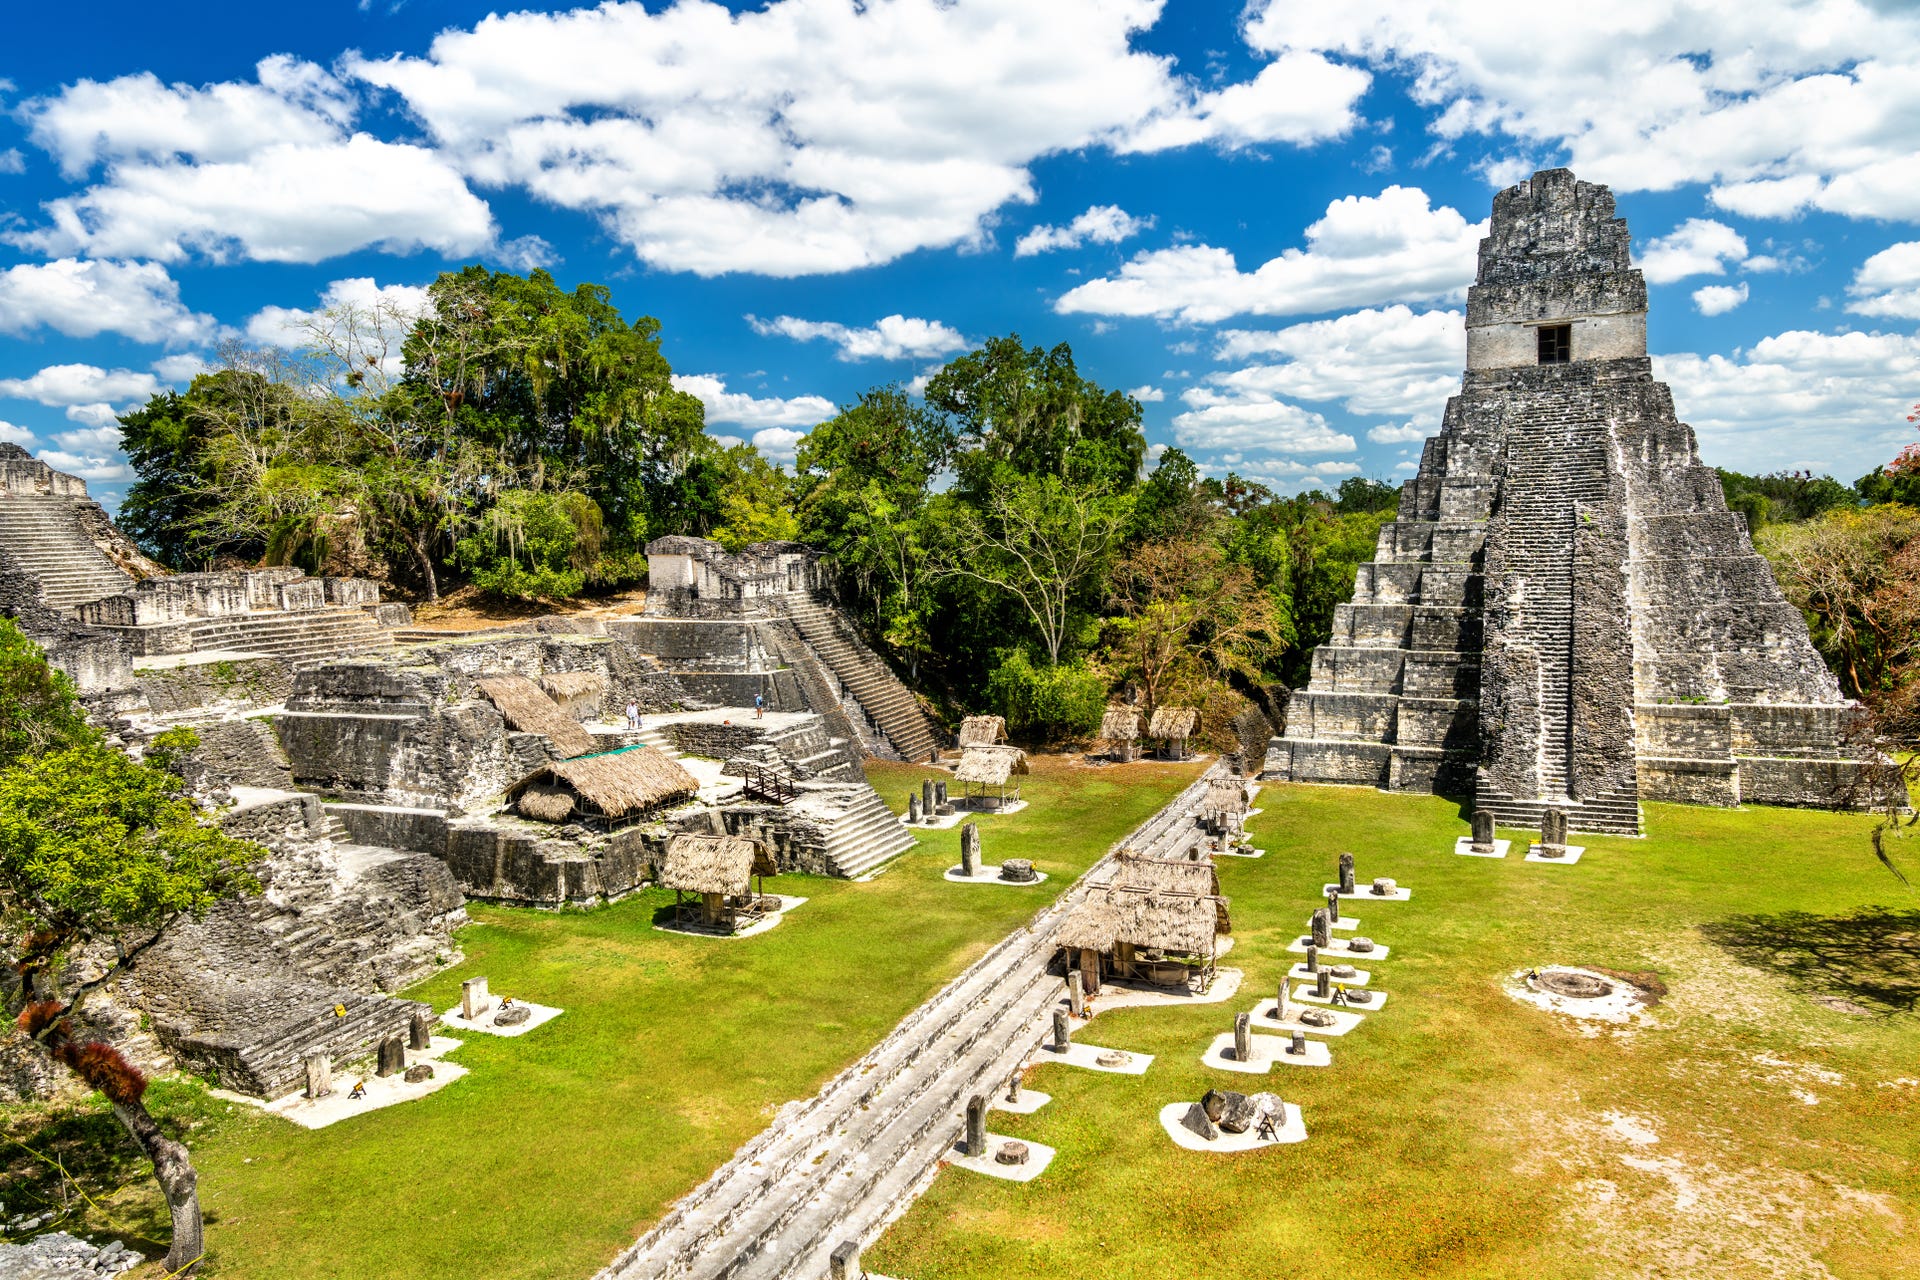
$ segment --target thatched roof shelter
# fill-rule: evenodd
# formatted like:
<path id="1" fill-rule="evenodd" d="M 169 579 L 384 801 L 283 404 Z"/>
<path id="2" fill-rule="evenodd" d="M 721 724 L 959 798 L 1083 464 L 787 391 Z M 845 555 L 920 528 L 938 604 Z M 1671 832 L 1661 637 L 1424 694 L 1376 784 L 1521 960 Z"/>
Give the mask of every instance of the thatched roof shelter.
<path id="1" fill-rule="evenodd" d="M 574 700 L 600 697 L 606 690 L 606 681 L 599 673 L 587 671 L 555 672 L 543 675 L 539 683 L 541 688 L 555 701 L 563 705 Z"/>
<path id="2" fill-rule="evenodd" d="M 1070 949 L 1110 952 L 1122 944 L 1180 955 L 1213 957 L 1217 934 L 1232 932 L 1227 899 L 1219 896 L 1093 885 L 1086 899 L 1064 919 L 1055 936 L 1056 945 Z"/>
<path id="3" fill-rule="evenodd" d="M 1221 894 L 1217 869 L 1211 861 L 1155 858 L 1124 848 L 1115 856 L 1115 875 L 1110 883 L 1117 888 L 1211 896 Z"/>
<path id="4" fill-rule="evenodd" d="M 475 683 L 514 729 L 546 736 L 562 757 L 580 756 L 595 750 L 595 739 L 531 680 L 518 674 L 496 673 L 477 677 Z"/>
<path id="5" fill-rule="evenodd" d="M 1245 785 L 1241 782 L 1229 779 L 1214 779 L 1209 785 L 1207 793 L 1200 804 L 1200 813 L 1207 814 L 1244 815 L 1250 806 Z"/>
<path id="6" fill-rule="evenodd" d="M 1136 709 L 1129 707 L 1109 707 L 1103 717 L 1097 737 L 1116 744 L 1137 740 L 1140 735 L 1140 714 Z"/>
<path id="7" fill-rule="evenodd" d="M 1013 774 L 1027 775 L 1030 771 L 1026 753 L 1018 748 L 1007 746 L 975 746 L 967 749 L 955 770 L 955 779 L 963 783 L 973 783 L 996 786 L 1004 785 Z"/>
<path id="8" fill-rule="evenodd" d="M 670 837 L 658 876 L 660 887 L 703 894 L 740 895 L 750 892 L 752 876 L 774 874 L 777 869 L 758 841 L 738 836 L 720 836 L 683 833 Z"/>
<path id="9" fill-rule="evenodd" d="M 1147 737 L 1162 739 L 1184 739 L 1190 736 L 1198 723 L 1200 714 L 1197 708 L 1172 706 L 1158 706 L 1154 711 L 1147 730 Z"/>
<path id="10" fill-rule="evenodd" d="M 538 784 L 528 787 L 520 793 L 514 806 L 523 816 L 545 822 L 560 823 L 567 821 L 575 811 L 576 803 L 574 795 L 564 788 L 548 784 Z"/>
<path id="11" fill-rule="evenodd" d="M 653 748 L 637 747 L 569 760 L 552 761 L 508 789 L 507 796 L 525 814 L 526 806 L 517 804 L 526 793 L 536 787 L 569 793 L 575 800 L 575 812 L 615 820 L 624 819 L 665 805 L 689 799 L 698 794 L 699 782 L 679 764 Z"/>
<path id="12" fill-rule="evenodd" d="M 963 749 L 978 746 L 992 746 L 1002 741 L 1006 735 L 1005 719 L 997 715 L 974 715 L 963 718 L 958 734 L 958 745 Z"/>

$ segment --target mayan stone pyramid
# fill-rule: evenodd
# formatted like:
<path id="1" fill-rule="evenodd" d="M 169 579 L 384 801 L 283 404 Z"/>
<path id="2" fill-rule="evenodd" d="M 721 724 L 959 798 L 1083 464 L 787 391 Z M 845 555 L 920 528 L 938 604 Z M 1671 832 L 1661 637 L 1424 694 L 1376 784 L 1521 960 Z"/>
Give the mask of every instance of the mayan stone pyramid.
<path id="1" fill-rule="evenodd" d="M 1332 640 L 1315 651 L 1310 685 L 1291 699 L 1285 735 L 1270 742 L 1266 776 L 1470 797 L 1506 825 L 1535 826 L 1547 807 L 1565 807 L 1575 830 L 1637 833 L 1640 799 L 1828 806 L 1857 770 L 1842 742 L 1851 708 L 1750 539 L 1743 516 L 1727 511 L 1721 487 L 1646 357 L 1646 288 L 1609 189 L 1551 169 L 1498 194 L 1468 300 L 1466 373 L 1400 502 L 1397 520 L 1381 529 L 1375 561 L 1360 568 L 1352 603 L 1337 609 Z"/>

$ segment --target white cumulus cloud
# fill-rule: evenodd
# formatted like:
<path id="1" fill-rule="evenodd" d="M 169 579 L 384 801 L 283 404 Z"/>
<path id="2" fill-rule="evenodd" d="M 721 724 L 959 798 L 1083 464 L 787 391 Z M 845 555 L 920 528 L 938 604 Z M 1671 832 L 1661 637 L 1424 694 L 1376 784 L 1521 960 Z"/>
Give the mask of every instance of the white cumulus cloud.
<path id="1" fill-rule="evenodd" d="M 1210 141 L 1230 150 L 1273 141 L 1304 145 L 1345 136 L 1361 121 L 1356 106 L 1371 84 L 1371 76 L 1364 70 L 1334 62 L 1318 53 L 1289 50 L 1261 70 L 1253 80 L 1208 91 L 1196 91 L 1172 111 L 1156 115 L 1129 135 L 1119 149 L 1146 152 Z"/>
<path id="2" fill-rule="evenodd" d="M 1691 296 L 1696 307 L 1702 315 L 1713 316 L 1723 314 L 1741 306 L 1749 298 L 1749 285 L 1744 281 L 1734 285 L 1712 285 L 1696 289 Z"/>
<path id="3" fill-rule="evenodd" d="M 1683 353 L 1654 357 L 1655 376 L 1671 383 L 1679 416 L 1695 425 L 1706 462 L 1749 472 L 1808 466 L 1848 481 L 1890 460 L 1913 435 L 1904 417 L 1914 400 L 1910 389 L 1920 384 L 1920 336 L 1855 332 L 1830 334 L 1798 330 L 1775 335 L 1727 355 Z"/>
<path id="4" fill-rule="evenodd" d="M 33 401 L 44 405 L 62 407 L 148 398 L 162 388 L 154 374 L 125 369 L 109 370 L 87 364 L 73 363 L 49 366 L 26 378 L 0 379 L 0 397 Z"/>
<path id="5" fill-rule="evenodd" d="M 1871 256 L 1860 266 L 1848 288 L 1852 300 L 1847 307 L 1849 311 L 1876 316 L 1920 319 L 1920 241 L 1910 241 L 1894 245 Z"/>
<path id="6" fill-rule="evenodd" d="M 221 83 L 201 88 L 164 84 L 148 72 L 104 82 L 84 80 L 22 105 L 31 138 L 56 159 L 69 179 L 104 170 L 95 186 L 45 202 L 46 225 L 9 231 L 9 242 L 44 253 L 179 261 L 197 253 L 217 261 L 237 259 L 308 263 L 368 247 L 397 253 L 429 248 L 448 254 L 473 253 L 494 243 L 495 230 L 490 211 L 443 156 L 424 146 L 386 141 L 351 129 L 357 106 L 350 87 L 312 63 L 277 55 L 259 62 L 254 83 Z"/>
<path id="7" fill-rule="evenodd" d="M 1172 419 L 1175 439 L 1182 447 L 1197 450 L 1237 450 L 1270 453 L 1352 452 L 1357 446 L 1353 437 L 1330 426 L 1322 414 L 1260 393 L 1223 393 L 1207 387 L 1192 387 L 1181 394 L 1189 408 Z"/>
<path id="8" fill-rule="evenodd" d="M 700 399 L 705 407 L 707 424 L 732 424 L 754 432 L 768 428 L 808 428 L 833 416 L 837 410 L 833 402 L 821 396 L 805 395 L 791 398 L 755 397 L 748 393 L 728 391 L 723 378 L 709 374 L 677 375 L 672 378 L 673 387 Z"/>
<path id="9" fill-rule="evenodd" d="M 204 340 L 215 330 L 212 317 L 191 312 L 181 301 L 178 284 L 159 263 L 98 260 L 83 261 L 68 257 L 42 264 L 20 263 L 0 273 L 0 332 L 21 334 L 43 326 L 72 337 L 92 337 L 102 333 L 117 333 L 143 343 L 186 343 Z"/>
<path id="10" fill-rule="evenodd" d="M 1287 250 L 1252 271 L 1242 273 L 1230 251 L 1205 245 L 1180 246 L 1137 254 L 1116 276 L 1090 281 L 1064 294 L 1055 304 L 1057 312 L 1173 318 L 1196 323 L 1214 322 L 1236 315 L 1298 315 L 1399 301 L 1449 299 L 1461 296 L 1474 275 L 1478 242 L 1486 230 L 1486 222 L 1470 223 L 1451 207 L 1433 208 L 1424 190 L 1394 185 L 1375 196 L 1349 196 L 1330 202 L 1325 214 L 1305 230 L 1307 247 Z"/>
<path id="11" fill-rule="evenodd" d="M 1648 282 L 1654 284 L 1670 283 L 1694 275 L 1723 275 L 1729 262 L 1739 265 L 1749 256 L 1746 239 L 1731 227 L 1712 219 L 1690 218 L 1666 236 L 1652 239 L 1642 247 L 1638 264 Z"/>
<path id="12" fill-rule="evenodd" d="M 1912 146 L 1912 121 L 1920 110 L 1920 12 L 1910 5 L 1854 0 L 1673 0 L 1542 7 L 1528 0 L 1351 0 L 1334 6 L 1262 0 L 1244 28 L 1249 44 L 1273 53 L 1317 52 L 1412 74 L 1412 97 L 1436 116 L 1430 128 L 1444 147 L 1482 138 L 1502 158 L 1558 151 L 1582 177 L 1627 190 L 1665 190 L 1691 183 L 1712 183 L 1715 203 L 1747 216 L 1785 216 L 1807 206 L 1863 218 L 1920 217 L 1920 157 Z"/>
<path id="13" fill-rule="evenodd" d="M 1163 402 L 1166 397 L 1164 390 L 1151 384 L 1147 384 L 1130 389 L 1126 394 L 1143 404 Z"/>
<path id="14" fill-rule="evenodd" d="M 1257 356 L 1280 356 L 1212 376 L 1208 381 L 1222 389 L 1298 400 L 1339 402 L 1347 411 L 1363 416 L 1430 417 L 1436 422 L 1445 399 L 1457 389 L 1465 359 L 1465 333 L 1462 313 L 1450 310 L 1415 312 L 1402 304 L 1380 309 L 1366 309 L 1330 319 L 1307 322 L 1272 331 L 1226 330 L 1219 335 L 1218 359 L 1243 362 Z"/>
<path id="15" fill-rule="evenodd" d="M 1031 229 L 1015 242 L 1014 257 L 1034 256 L 1049 251 L 1077 248 L 1084 243 L 1117 244 L 1153 226 L 1153 217 L 1135 218 L 1115 204 L 1091 207 L 1064 226 L 1041 224 Z"/>
<path id="16" fill-rule="evenodd" d="M 814 321 L 784 315 L 765 320 L 751 315 L 747 317 L 750 327 L 763 336 L 782 336 L 798 341 L 827 340 L 837 348 L 837 358 L 843 361 L 918 359 L 937 357 L 968 347 L 967 340 L 958 331 L 941 322 L 896 314 L 882 318 L 870 326 L 855 328 L 837 322 Z"/>

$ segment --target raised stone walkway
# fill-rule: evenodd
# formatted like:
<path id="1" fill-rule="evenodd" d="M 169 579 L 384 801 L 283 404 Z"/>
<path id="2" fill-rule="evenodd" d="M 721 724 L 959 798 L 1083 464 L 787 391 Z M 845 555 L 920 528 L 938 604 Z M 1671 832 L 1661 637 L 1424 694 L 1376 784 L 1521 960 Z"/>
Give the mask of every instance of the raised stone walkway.
<path id="1" fill-rule="evenodd" d="M 1192 819 L 1219 764 L 1116 845 L 1059 899 L 903 1020 L 885 1040 L 804 1103 L 794 1104 L 597 1277 L 601 1280 L 662 1280 L 673 1277 L 725 1280 L 812 1280 L 829 1275 L 829 1253 L 842 1240 L 872 1241 L 913 1200 L 963 1124 L 966 1101 L 976 1092 L 996 1096 L 1044 1037 L 1064 985 L 1047 971 L 1054 932 L 1090 882 L 1106 875 L 1114 851 L 1123 846 L 1169 854 L 1193 842 L 1198 833 Z"/>

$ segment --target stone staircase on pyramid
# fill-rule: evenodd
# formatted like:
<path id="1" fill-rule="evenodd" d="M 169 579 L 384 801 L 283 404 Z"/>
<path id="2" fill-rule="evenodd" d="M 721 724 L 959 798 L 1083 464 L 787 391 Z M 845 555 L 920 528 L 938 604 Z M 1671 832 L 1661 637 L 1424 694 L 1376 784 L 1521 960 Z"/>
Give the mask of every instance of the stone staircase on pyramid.
<path id="1" fill-rule="evenodd" d="M 80 522 L 78 504 L 87 500 L 66 495 L 0 491 L 0 569 L 30 575 L 39 582 L 43 601 L 52 608 L 64 610 L 128 590 L 134 579 L 111 561 L 86 534 Z"/>
<path id="2" fill-rule="evenodd" d="M 927 761 L 937 748 L 939 736 L 912 693 L 874 652 L 854 635 L 837 609 L 815 597 L 795 595 L 784 599 L 785 612 L 809 648 L 879 730 L 902 760 Z"/>

